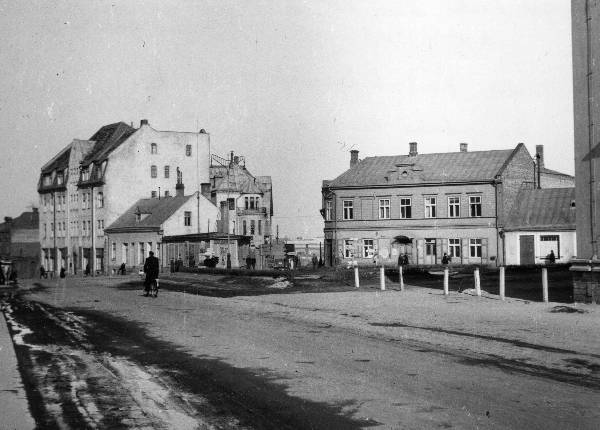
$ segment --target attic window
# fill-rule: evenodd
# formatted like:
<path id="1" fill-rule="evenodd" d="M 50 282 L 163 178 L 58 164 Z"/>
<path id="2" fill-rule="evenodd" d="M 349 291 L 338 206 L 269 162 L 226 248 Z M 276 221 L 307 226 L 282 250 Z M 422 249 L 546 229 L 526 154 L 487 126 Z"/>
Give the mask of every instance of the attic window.
<path id="1" fill-rule="evenodd" d="M 408 176 L 408 172 L 405 170 L 401 172 L 401 176 L 402 178 L 406 178 Z"/>
<path id="2" fill-rule="evenodd" d="M 570 204 L 571 209 L 572 208 L 575 208 L 576 206 L 575 200 L 572 200 Z"/>
<path id="3" fill-rule="evenodd" d="M 151 143 L 151 154 L 157 154 L 157 144 L 155 143 Z"/>

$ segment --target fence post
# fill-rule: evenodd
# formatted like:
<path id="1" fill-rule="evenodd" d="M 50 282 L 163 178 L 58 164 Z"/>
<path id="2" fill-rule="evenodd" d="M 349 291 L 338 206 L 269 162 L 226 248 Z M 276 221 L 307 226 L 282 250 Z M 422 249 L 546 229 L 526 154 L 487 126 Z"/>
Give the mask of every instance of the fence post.
<path id="1" fill-rule="evenodd" d="M 444 268 L 444 295 L 448 295 L 449 293 L 449 270 L 446 266 L 446 268 Z"/>
<path id="2" fill-rule="evenodd" d="M 355 288 L 359 288 L 360 284 L 359 283 L 359 276 L 358 265 L 356 261 L 355 261 L 353 265 L 354 265 L 354 272 Z"/>
<path id="3" fill-rule="evenodd" d="M 543 266 L 542 271 L 542 277 L 543 297 L 543 301 L 544 303 L 548 303 L 548 279 L 547 268 Z"/>
<path id="4" fill-rule="evenodd" d="M 385 269 L 383 265 L 381 265 L 380 268 L 380 288 L 383 292 L 385 289 Z"/>
<path id="5" fill-rule="evenodd" d="M 480 277 L 479 268 L 475 268 L 474 271 L 474 279 L 476 292 L 477 296 L 481 296 Z"/>
<path id="6" fill-rule="evenodd" d="M 499 283 L 500 283 L 499 287 L 500 291 L 499 290 L 500 298 L 501 300 L 505 300 L 505 267 L 501 265 L 500 269 L 499 278 Z"/>
<path id="7" fill-rule="evenodd" d="M 400 290 L 403 291 L 404 291 L 403 271 L 403 267 L 401 264 L 399 267 L 399 274 Z"/>

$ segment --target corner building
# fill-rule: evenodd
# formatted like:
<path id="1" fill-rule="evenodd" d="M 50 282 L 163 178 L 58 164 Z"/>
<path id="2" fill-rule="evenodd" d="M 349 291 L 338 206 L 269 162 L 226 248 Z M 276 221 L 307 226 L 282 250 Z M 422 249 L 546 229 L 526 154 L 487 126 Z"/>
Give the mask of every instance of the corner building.
<path id="1" fill-rule="evenodd" d="M 325 264 L 337 265 L 356 260 L 360 264 L 397 264 L 399 254 L 407 254 L 409 264 L 419 265 L 441 264 L 444 253 L 451 257 L 451 264 L 472 264 L 495 265 L 504 264 L 506 253 L 503 237 L 504 224 L 522 187 L 533 187 L 536 180 L 536 164 L 523 143 L 519 143 L 514 149 L 468 152 L 466 143 L 460 144 L 460 152 L 425 154 L 418 154 L 417 143 L 411 142 L 408 155 L 369 157 L 359 161 L 357 150 L 351 151 L 350 169 L 334 179 L 322 183 L 322 213 L 325 220 L 324 235 Z"/>
<path id="2" fill-rule="evenodd" d="M 59 271 L 62 266 L 73 274 L 88 269 L 93 273 L 104 272 L 110 256 L 103 229 L 111 224 L 139 199 L 175 196 L 178 171 L 190 188 L 200 190 L 201 186 L 209 182 L 210 136 L 203 130 L 196 132 L 161 131 L 153 129 L 146 120 L 142 120 L 138 129 L 121 122 L 104 126 L 87 140 L 74 140 L 42 167 L 38 187 L 40 198 L 40 239 L 42 264 L 49 270 Z"/>

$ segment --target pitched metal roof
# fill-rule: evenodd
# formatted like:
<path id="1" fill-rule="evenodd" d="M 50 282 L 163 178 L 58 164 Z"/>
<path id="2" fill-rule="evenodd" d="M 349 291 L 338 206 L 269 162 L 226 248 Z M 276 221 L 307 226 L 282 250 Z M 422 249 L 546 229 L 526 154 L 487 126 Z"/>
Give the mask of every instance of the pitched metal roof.
<path id="1" fill-rule="evenodd" d="M 41 168 L 42 175 L 53 172 L 55 170 L 63 170 L 67 168 L 69 162 L 71 150 L 71 143 L 64 148 L 54 157 Z"/>
<path id="2" fill-rule="evenodd" d="M 82 165 L 86 166 L 93 162 L 104 160 L 109 154 L 129 137 L 138 130 L 122 122 L 112 124 L 103 126 L 88 140 L 95 141 L 95 143 L 91 151 L 85 157 L 82 162 Z"/>
<path id="3" fill-rule="evenodd" d="M 576 213 L 575 212 L 575 188 L 571 187 L 569 188 L 525 189 L 521 189 L 518 194 L 515 205 L 508 216 L 504 229 L 508 231 L 521 230 L 575 230 Z"/>
<path id="4" fill-rule="evenodd" d="M 104 231 L 111 233 L 117 232 L 120 230 L 126 231 L 131 230 L 156 230 L 186 202 L 194 195 L 188 196 L 179 196 L 159 198 L 140 199 Z M 137 214 L 145 215 L 139 222 Z"/>
<path id="5" fill-rule="evenodd" d="M 518 151 L 522 144 L 519 144 L 515 149 L 424 154 L 412 156 L 407 155 L 367 157 L 329 183 L 331 187 L 382 185 L 460 182 L 491 181 L 500 174 L 512 155 Z"/>

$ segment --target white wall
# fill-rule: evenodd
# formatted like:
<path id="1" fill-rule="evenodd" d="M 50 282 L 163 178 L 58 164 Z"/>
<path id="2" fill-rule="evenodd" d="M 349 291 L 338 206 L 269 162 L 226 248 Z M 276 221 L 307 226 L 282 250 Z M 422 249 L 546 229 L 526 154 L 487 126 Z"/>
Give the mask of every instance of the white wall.
<path id="1" fill-rule="evenodd" d="M 554 248 L 554 252 L 557 257 L 556 263 L 566 263 L 576 255 L 576 235 L 575 231 L 562 231 L 558 232 L 548 231 L 520 231 L 516 232 L 505 232 L 505 241 L 506 265 L 520 265 L 520 236 L 527 235 L 534 235 L 534 252 L 536 264 L 544 264 L 546 255 L 542 255 L 540 236 L 545 235 L 558 235 L 560 243 L 560 260 L 558 257 L 558 252 Z"/>
<path id="2" fill-rule="evenodd" d="M 171 216 L 163 225 L 164 236 L 166 236 L 201 233 L 205 233 L 209 232 L 208 227 L 210 222 L 210 232 L 216 231 L 216 227 L 215 222 L 219 216 L 219 211 L 216 206 L 212 204 L 212 202 L 202 195 L 200 195 L 200 228 L 198 231 L 198 201 L 195 194 Z M 191 212 L 191 226 L 184 226 L 184 214 L 187 211 Z"/>

